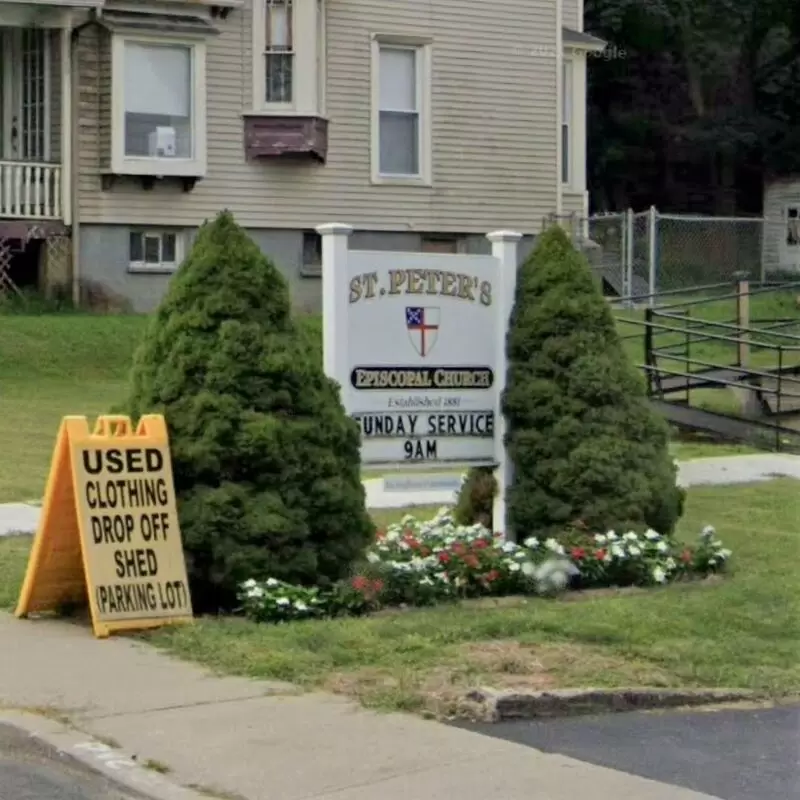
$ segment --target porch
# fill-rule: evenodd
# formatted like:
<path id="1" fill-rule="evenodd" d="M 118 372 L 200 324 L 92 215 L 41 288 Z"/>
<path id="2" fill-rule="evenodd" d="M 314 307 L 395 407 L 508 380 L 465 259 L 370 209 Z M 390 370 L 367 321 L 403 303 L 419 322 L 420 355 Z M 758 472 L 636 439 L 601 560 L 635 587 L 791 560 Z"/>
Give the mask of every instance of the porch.
<path id="1" fill-rule="evenodd" d="M 21 5 L 0 3 L 0 220 L 58 221 L 69 225 L 69 199 L 68 172 L 71 117 L 69 113 L 71 85 L 69 19 L 60 9 L 51 7 L 48 13 L 32 18 L 36 26 L 14 25 L 25 18 L 9 17 L 6 10 L 11 5 L 17 13 Z"/>

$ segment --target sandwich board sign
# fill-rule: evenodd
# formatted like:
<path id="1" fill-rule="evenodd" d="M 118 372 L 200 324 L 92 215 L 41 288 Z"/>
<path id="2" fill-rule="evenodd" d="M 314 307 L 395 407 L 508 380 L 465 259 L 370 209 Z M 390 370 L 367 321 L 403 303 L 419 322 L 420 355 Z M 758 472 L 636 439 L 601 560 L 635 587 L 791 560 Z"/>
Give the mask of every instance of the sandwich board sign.
<path id="1" fill-rule="evenodd" d="M 86 417 L 64 416 L 58 432 L 40 520 L 16 610 L 17 617 L 57 612 L 67 605 L 82 605 L 88 602 L 95 635 L 100 639 L 118 631 L 132 631 L 192 620 L 193 615 L 177 513 L 167 429 L 163 415 L 143 416 L 135 431 L 128 416 L 101 416 L 91 432 Z"/>
<path id="2" fill-rule="evenodd" d="M 340 384 L 343 406 L 360 427 L 362 465 L 396 471 L 449 467 L 493 466 L 498 470 L 499 499 L 495 507 L 496 526 L 505 519 L 504 489 L 508 481 L 500 400 L 506 376 L 505 340 L 514 296 L 519 233 L 503 231 L 488 234 L 492 255 L 354 250 L 347 246 L 352 227 L 335 223 L 316 227 L 322 239 L 323 319 L 323 359 L 326 373 Z"/>

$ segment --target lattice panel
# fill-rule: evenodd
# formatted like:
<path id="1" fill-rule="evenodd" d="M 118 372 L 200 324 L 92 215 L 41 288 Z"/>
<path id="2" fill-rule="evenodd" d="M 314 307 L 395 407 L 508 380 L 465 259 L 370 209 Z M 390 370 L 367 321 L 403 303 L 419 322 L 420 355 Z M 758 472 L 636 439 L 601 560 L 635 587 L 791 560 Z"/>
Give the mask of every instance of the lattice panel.
<path id="1" fill-rule="evenodd" d="M 9 240 L 0 237 L 0 295 L 7 296 L 13 292 L 22 295 L 21 291 L 12 280 L 10 276 L 10 272 L 13 250 Z"/>

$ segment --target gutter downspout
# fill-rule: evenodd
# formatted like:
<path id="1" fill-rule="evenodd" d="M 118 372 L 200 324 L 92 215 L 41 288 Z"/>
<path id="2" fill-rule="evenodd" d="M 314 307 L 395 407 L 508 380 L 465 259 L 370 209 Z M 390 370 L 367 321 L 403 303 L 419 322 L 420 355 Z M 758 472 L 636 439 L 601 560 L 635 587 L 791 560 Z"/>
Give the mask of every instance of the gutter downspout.
<path id="1" fill-rule="evenodd" d="M 77 55 L 80 35 L 83 30 L 89 27 L 98 25 L 102 12 L 102 3 L 91 9 L 89 20 L 72 29 L 70 40 L 70 69 L 72 73 L 71 90 L 71 150 L 70 154 L 71 176 L 70 198 L 72 218 L 72 246 L 71 250 L 72 294 L 73 307 L 78 308 L 81 302 L 80 237 L 80 194 L 79 190 L 80 176 L 80 97 L 81 73 Z"/>

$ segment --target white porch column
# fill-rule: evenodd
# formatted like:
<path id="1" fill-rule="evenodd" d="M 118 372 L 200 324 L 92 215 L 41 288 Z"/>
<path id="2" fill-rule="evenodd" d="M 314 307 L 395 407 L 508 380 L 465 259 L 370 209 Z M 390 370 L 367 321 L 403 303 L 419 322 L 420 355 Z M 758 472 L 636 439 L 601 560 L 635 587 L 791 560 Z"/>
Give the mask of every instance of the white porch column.
<path id="1" fill-rule="evenodd" d="M 510 231 L 496 231 L 486 235 L 492 246 L 492 254 L 499 262 L 499 267 L 497 300 L 499 305 L 497 347 L 495 361 L 495 381 L 497 388 L 497 398 L 495 408 L 495 450 L 498 466 L 495 472 L 497 491 L 493 506 L 493 530 L 504 532 L 510 538 L 515 536 L 507 527 L 506 500 L 506 491 L 511 482 L 513 465 L 509 461 L 505 443 L 506 425 L 502 410 L 502 395 L 505 390 L 507 367 L 506 340 L 510 317 L 514 302 L 518 262 L 518 243 L 522 237 L 521 233 Z"/>
<path id="2" fill-rule="evenodd" d="M 318 225 L 315 229 L 322 239 L 323 355 L 323 365 L 326 375 L 339 383 L 343 394 L 349 385 L 347 353 L 348 272 L 348 238 L 353 230 L 351 226 L 337 223 Z"/>
<path id="3" fill-rule="evenodd" d="M 72 22 L 71 17 L 67 16 L 64 26 L 60 31 L 61 118 L 60 122 L 61 146 L 60 160 L 61 164 L 61 201 L 62 215 L 65 225 L 72 225 L 72 99 L 72 69 L 71 46 Z"/>

